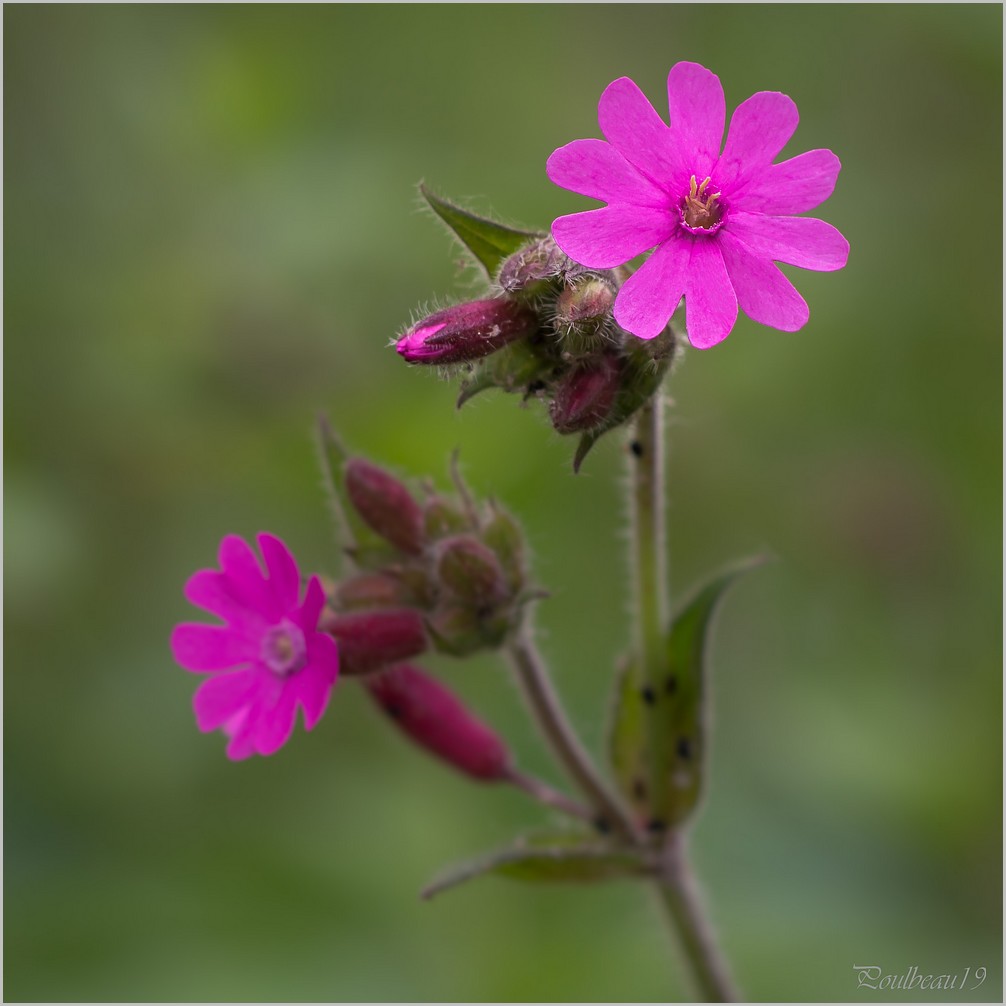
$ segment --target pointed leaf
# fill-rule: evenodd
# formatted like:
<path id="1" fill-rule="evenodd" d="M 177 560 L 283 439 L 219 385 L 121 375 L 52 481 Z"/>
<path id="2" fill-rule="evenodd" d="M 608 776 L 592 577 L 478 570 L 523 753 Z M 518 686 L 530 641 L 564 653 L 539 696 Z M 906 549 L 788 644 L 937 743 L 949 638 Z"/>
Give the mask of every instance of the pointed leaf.
<path id="1" fill-rule="evenodd" d="M 475 257 L 483 267 L 490 278 L 494 276 L 503 260 L 531 240 L 539 239 L 544 235 L 510 228 L 491 220 L 476 215 L 432 193 L 425 184 L 420 184 L 420 193 L 431 208 Z"/>
<path id="2" fill-rule="evenodd" d="M 356 566 L 366 566 L 371 556 L 389 554 L 387 545 L 377 537 L 362 520 L 349 499 L 342 471 L 349 456 L 325 415 L 318 416 L 317 433 L 317 446 L 323 486 L 335 527 L 336 537 L 342 551 Z"/>
<path id="3" fill-rule="evenodd" d="M 425 900 L 477 877 L 491 874 L 532 882 L 590 882 L 629 876 L 641 876 L 651 871 L 650 865 L 639 851 L 618 848 L 598 839 L 597 835 L 567 832 L 521 839 L 512 847 L 495 852 L 471 862 L 450 868 L 420 894 Z"/>
<path id="4" fill-rule="evenodd" d="M 705 692 L 705 669 L 709 626 L 722 596 L 740 575 L 765 563 L 767 556 L 759 556 L 733 566 L 716 576 L 692 597 L 675 616 L 666 638 L 666 668 L 662 681 L 651 683 L 652 693 L 644 691 L 644 696 L 653 711 L 648 723 L 659 724 L 660 729 L 652 740 L 661 787 L 649 797 L 651 821 L 655 826 L 679 824 L 691 814 L 701 797 L 706 767 L 706 740 L 708 704 Z"/>

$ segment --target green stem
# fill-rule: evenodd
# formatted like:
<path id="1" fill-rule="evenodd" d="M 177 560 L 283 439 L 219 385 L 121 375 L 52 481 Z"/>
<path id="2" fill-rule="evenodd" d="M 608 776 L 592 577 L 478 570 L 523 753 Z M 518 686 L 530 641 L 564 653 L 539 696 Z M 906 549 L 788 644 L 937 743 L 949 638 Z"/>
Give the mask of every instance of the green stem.
<path id="1" fill-rule="evenodd" d="M 610 790 L 577 736 L 565 713 L 542 658 L 536 647 L 529 629 L 525 627 L 508 642 L 506 653 L 538 725 L 550 747 L 572 780 L 588 799 L 605 823 L 627 838 L 634 838 L 635 830 L 631 820 L 619 800 Z"/>
<path id="2" fill-rule="evenodd" d="M 664 481 L 662 398 L 658 392 L 640 411 L 636 419 L 635 436 L 632 446 L 632 540 L 636 621 L 636 648 L 641 664 L 643 682 L 650 695 L 658 695 L 665 657 L 664 637 L 668 620 L 666 523 Z M 650 745 L 649 793 L 658 793 L 662 785 L 659 752 L 656 745 Z M 650 701 L 647 705 L 649 737 L 660 736 L 658 705 Z"/>
<path id="3" fill-rule="evenodd" d="M 665 634 L 669 623 L 664 458 L 662 402 L 659 393 L 638 413 L 632 447 L 632 552 L 634 575 L 637 651 L 641 663 L 644 688 L 657 695 L 665 661 Z M 737 995 L 703 907 L 696 880 L 685 857 L 685 834 L 680 824 L 666 832 L 660 854 L 660 868 L 654 880 L 701 995 L 709 1002 L 735 1001 Z M 663 785 L 659 746 L 649 744 L 649 793 L 659 793 Z M 657 703 L 647 702 L 649 737 L 661 737 Z"/>
<path id="4" fill-rule="evenodd" d="M 695 982 L 704 1000 L 710 1002 L 736 1002 L 739 994 L 732 982 L 726 962 L 717 945 L 714 933 L 704 911 L 698 885 L 686 859 L 685 836 L 680 830 L 670 834 L 662 853 L 661 869 L 657 883 L 661 899 L 678 934 L 684 955 L 691 967 Z"/>

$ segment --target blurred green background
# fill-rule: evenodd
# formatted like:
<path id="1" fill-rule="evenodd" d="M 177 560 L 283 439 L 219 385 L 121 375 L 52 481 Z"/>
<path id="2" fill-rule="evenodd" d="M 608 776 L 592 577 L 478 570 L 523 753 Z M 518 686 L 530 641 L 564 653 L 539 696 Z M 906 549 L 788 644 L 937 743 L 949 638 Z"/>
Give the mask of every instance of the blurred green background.
<path id="1" fill-rule="evenodd" d="M 518 793 L 476 787 L 407 749 L 350 684 L 339 690 L 323 723 L 272 758 L 228 764 L 222 738 L 197 733 L 189 706 L 195 680 L 173 665 L 167 643 L 172 623 L 193 616 L 180 591 L 191 570 L 211 564 L 224 532 L 281 534 L 309 569 L 333 568 L 336 554 L 310 440 L 315 413 L 324 408 L 352 446 L 414 476 L 443 473 L 455 446 L 477 491 L 496 494 L 526 519 L 540 581 L 554 593 L 538 612 L 546 654 L 587 741 L 601 747 L 611 666 L 627 642 L 621 444 L 612 435 L 573 477 L 571 450 L 535 408 L 489 394 L 455 414 L 452 388 L 399 363 L 387 343 L 425 302 L 470 293 L 445 234 L 417 208 L 416 181 L 531 227 L 593 204 L 550 185 L 543 166 L 554 146 L 597 133 L 596 100 L 611 79 L 630 74 L 664 112 L 666 71 L 678 59 L 698 60 L 721 75 L 730 108 L 758 89 L 783 90 L 797 100 L 803 121 L 787 152 L 831 146 L 844 162 L 836 194 L 820 212 L 851 240 L 850 265 L 837 275 L 792 272 L 813 313 L 805 331 L 785 335 L 741 318 L 729 341 L 710 353 L 691 352 L 671 380 L 672 574 L 677 594 L 723 562 L 769 547 L 781 560 L 743 581 L 724 605 L 716 632 L 714 777 L 693 845 L 714 918 L 744 990 L 758 1000 L 894 999 L 857 989 L 853 964 L 950 975 L 985 966 L 989 979 L 968 998 L 1001 998 L 1001 7 L 991 6 L 5 7 L 5 998 L 25 1000 L 666 1000 L 689 995 L 656 906 L 642 887 L 535 888 L 489 878 L 426 905 L 416 893 L 443 865 L 489 849 L 548 819 Z M 527 770 L 552 771 L 496 659 L 468 663 L 429 662 L 510 738 Z"/>

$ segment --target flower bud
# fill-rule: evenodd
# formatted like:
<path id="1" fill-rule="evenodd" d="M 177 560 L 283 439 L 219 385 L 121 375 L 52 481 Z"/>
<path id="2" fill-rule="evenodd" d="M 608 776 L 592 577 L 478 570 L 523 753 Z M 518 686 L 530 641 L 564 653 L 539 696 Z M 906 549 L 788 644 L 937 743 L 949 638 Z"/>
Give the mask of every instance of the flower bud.
<path id="1" fill-rule="evenodd" d="M 425 533 L 428 538 L 435 539 L 466 530 L 469 526 L 468 520 L 465 515 L 456 507 L 439 497 L 433 497 L 426 502 L 423 512 Z"/>
<path id="2" fill-rule="evenodd" d="M 423 546 L 423 518 L 421 509 L 402 482 L 366 460 L 355 458 L 347 463 L 345 469 L 345 485 L 350 501 L 363 520 L 370 528 L 400 551 L 410 554 L 419 554 Z"/>
<path id="3" fill-rule="evenodd" d="M 556 303 L 556 322 L 559 327 L 567 328 L 585 322 L 601 320 L 609 314 L 613 305 L 615 294 L 610 284 L 598 277 L 592 277 L 576 285 L 568 286 L 559 296 Z"/>
<path id="4" fill-rule="evenodd" d="M 554 428 L 561 434 L 568 434 L 598 426 L 606 419 L 615 401 L 620 382 L 620 367 L 617 358 L 606 354 L 594 358 L 585 366 L 570 371 L 558 384 L 550 408 L 550 414 Z"/>
<path id="5" fill-rule="evenodd" d="M 559 276 L 571 262 L 549 236 L 514 253 L 502 263 L 498 276 L 498 283 L 503 290 L 509 293 L 534 291 L 546 281 Z"/>
<path id="6" fill-rule="evenodd" d="M 434 313 L 412 327 L 397 341 L 396 350 L 409 363 L 432 364 L 450 364 L 476 360 L 496 352 L 506 345 L 534 332 L 539 325 L 535 312 L 513 300 L 499 298 L 468 302 Z"/>
<path id="7" fill-rule="evenodd" d="M 329 593 L 334 607 L 340 611 L 395 607 L 399 607 L 413 600 L 413 591 L 401 577 L 387 575 L 380 573 L 362 573 L 338 584 Z"/>
<path id="8" fill-rule="evenodd" d="M 438 552 L 437 569 L 440 580 L 455 596 L 479 609 L 489 609 L 507 599 L 509 592 L 507 582 L 499 561 L 493 551 L 477 539 L 468 535 L 462 535 L 441 541 Z"/>
<path id="9" fill-rule="evenodd" d="M 499 561 L 505 575 L 511 593 L 516 594 L 523 587 L 526 576 L 524 559 L 525 543 L 521 528 L 513 518 L 504 511 L 496 509 L 481 533 L 482 541 L 491 549 Z"/>
<path id="10" fill-rule="evenodd" d="M 320 628 L 334 637 L 338 643 L 340 670 L 343 674 L 356 675 L 371 673 L 383 667 L 420 654 L 427 649 L 427 640 L 422 618 L 416 610 L 409 608 L 399 608 L 374 611 L 361 611 L 338 615 L 329 613 L 323 616 Z"/>
<path id="11" fill-rule="evenodd" d="M 454 694 L 439 682 L 412 665 L 400 664 L 367 680 L 366 686 L 371 696 L 408 737 L 421 747 L 473 778 L 485 781 L 499 780 L 506 776 L 510 760 L 506 746 L 493 731 L 470 713 Z"/>

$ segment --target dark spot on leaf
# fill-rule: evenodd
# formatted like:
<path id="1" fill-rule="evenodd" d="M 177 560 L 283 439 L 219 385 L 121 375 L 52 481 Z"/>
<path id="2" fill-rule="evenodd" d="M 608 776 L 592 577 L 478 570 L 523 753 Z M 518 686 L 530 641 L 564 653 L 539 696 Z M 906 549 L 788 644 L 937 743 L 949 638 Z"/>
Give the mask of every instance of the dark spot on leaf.
<path id="1" fill-rule="evenodd" d="M 672 695 L 677 692 L 678 682 L 676 675 L 670 674 L 665 681 L 665 689 L 668 694 Z"/>
<path id="2" fill-rule="evenodd" d="M 633 440 L 630 444 L 630 448 L 631 452 L 635 457 L 640 458 L 644 455 L 644 450 L 643 445 L 637 440 Z"/>
<path id="3" fill-rule="evenodd" d="M 677 752 L 680 758 L 684 760 L 690 760 L 693 756 L 693 751 L 690 739 L 686 737 L 680 737 L 677 743 Z"/>
<path id="4" fill-rule="evenodd" d="M 655 818 L 648 821 L 646 826 L 648 831 L 652 833 L 661 833 L 667 830 L 667 822 L 659 818 Z"/>
<path id="5" fill-rule="evenodd" d="M 547 384 L 541 380 L 536 380 L 529 383 L 527 387 L 527 392 L 529 395 L 534 394 L 545 389 Z"/>
<path id="6" fill-rule="evenodd" d="M 646 685 L 641 690 L 641 695 L 644 702 L 648 705 L 654 705 L 656 701 L 656 695 L 652 687 Z"/>
<path id="7" fill-rule="evenodd" d="M 602 834 L 606 834 L 610 833 L 611 829 L 610 823 L 608 821 L 604 816 L 600 815 L 594 819 L 593 824 L 597 831 L 601 832 Z"/>

